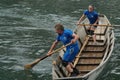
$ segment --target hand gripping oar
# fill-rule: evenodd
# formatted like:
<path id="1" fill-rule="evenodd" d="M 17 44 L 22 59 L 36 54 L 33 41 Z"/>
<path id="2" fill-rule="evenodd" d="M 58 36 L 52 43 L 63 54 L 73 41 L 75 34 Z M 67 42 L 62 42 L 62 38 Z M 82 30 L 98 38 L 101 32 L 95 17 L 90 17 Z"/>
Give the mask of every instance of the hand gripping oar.
<path id="1" fill-rule="evenodd" d="M 94 24 L 96 25 L 92 24 L 77 24 L 80 26 L 103 26 L 107 27 L 105 26 L 112 27 L 120 27 L 120 25 L 113 25 L 107 24 L 109 25 L 103 24 Z"/>
<path id="2" fill-rule="evenodd" d="M 46 55 L 42 57 L 37 59 L 31 63 L 30 64 L 26 64 L 24 67 L 24 69 L 31 69 L 32 68 L 42 60 L 43 60 L 48 57 L 50 56 L 48 55 Z M 64 46 L 62 46 L 62 47 L 55 50 L 51 52 L 52 53 L 50 54 L 55 53 L 70 45 L 72 43 L 69 43 Z"/>

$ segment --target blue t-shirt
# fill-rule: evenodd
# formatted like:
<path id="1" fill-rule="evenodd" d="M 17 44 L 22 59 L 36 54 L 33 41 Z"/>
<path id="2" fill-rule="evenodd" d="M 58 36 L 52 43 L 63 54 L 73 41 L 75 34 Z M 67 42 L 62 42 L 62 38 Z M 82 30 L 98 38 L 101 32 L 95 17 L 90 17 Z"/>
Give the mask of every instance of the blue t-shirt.
<path id="1" fill-rule="evenodd" d="M 60 41 L 65 45 L 69 43 L 70 43 L 73 38 L 73 36 L 72 38 L 73 32 L 71 30 L 67 29 L 66 28 L 62 34 L 58 34 L 57 39 L 57 41 Z M 67 49 L 71 47 L 78 46 L 78 41 L 74 42 L 76 43 L 69 45 L 71 46 L 67 46 Z"/>
<path id="2" fill-rule="evenodd" d="M 86 15 L 90 22 L 90 24 L 94 24 L 98 18 L 98 13 L 96 11 L 90 12 L 87 10 L 85 10 L 84 13 L 84 15 Z"/>

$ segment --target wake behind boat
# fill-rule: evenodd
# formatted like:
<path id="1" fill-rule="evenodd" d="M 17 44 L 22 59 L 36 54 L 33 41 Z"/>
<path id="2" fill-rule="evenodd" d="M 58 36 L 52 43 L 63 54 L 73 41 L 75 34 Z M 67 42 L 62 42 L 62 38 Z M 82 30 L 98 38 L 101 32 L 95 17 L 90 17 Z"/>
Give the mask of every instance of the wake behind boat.
<path id="1" fill-rule="evenodd" d="M 59 50 L 59 55 L 56 59 L 53 64 L 52 74 L 53 76 L 53 80 L 95 80 L 100 73 L 103 69 L 107 63 L 107 62 L 109 59 L 112 53 L 114 46 L 114 35 L 113 28 L 109 26 L 98 26 L 95 32 L 97 41 L 99 43 L 95 44 L 94 44 L 93 40 L 90 36 L 90 38 L 87 38 L 88 39 L 87 42 L 86 41 L 87 34 L 87 30 L 86 30 L 88 26 L 83 26 L 79 25 L 74 31 L 79 37 L 79 46 L 80 44 L 83 48 L 80 53 L 78 57 L 77 55 L 76 58 L 73 63 L 74 63 L 75 67 L 79 70 L 80 74 L 77 76 L 71 77 L 69 73 L 67 72 L 65 68 L 62 64 L 62 57 L 65 51 L 65 48 L 60 51 Z M 110 25 L 110 23 L 106 16 L 104 15 L 99 15 L 99 25 Z M 87 18 L 85 18 L 81 23 L 81 24 L 85 23 L 83 24 L 88 24 L 89 22 Z M 84 46 L 85 41 L 86 43 L 85 45 Z M 76 64 L 76 60 L 78 60 L 77 62 Z"/>

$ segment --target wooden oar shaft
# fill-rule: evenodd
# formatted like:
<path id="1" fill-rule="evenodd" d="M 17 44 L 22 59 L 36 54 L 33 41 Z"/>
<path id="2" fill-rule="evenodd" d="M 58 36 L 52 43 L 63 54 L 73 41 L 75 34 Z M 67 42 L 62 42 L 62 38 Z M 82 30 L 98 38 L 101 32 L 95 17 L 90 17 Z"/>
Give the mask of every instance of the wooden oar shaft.
<path id="1" fill-rule="evenodd" d="M 86 45 L 89 39 L 89 36 L 87 36 L 82 47 L 81 48 L 79 54 L 76 56 L 80 56 L 82 52 L 84 49 L 84 48 Z M 79 60 L 79 57 L 76 57 L 74 64 L 74 68 L 75 67 Z"/>
<path id="2" fill-rule="evenodd" d="M 56 53 L 57 52 L 70 45 L 72 43 L 69 43 L 64 46 L 62 46 L 62 47 L 55 50 L 50 53 Z"/>
<path id="3" fill-rule="evenodd" d="M 40 61 L 45 59 L 46 58 L 50 56 L 46 55 L 44 57 L 36 59 L 36 60 L 31 63 L 24 66 L 25 69 L 30 69 L 40 62 Z M 62 46 L 62 47 L 55 50 L 51 52 L 51 54 L 55 53 L 70 45 L 71 43 L 66 44 L 68 45 Z"/>
<path id="4" fill-rule="evenodd" d="M 107 27 L 105 26 L 112 27 L 120 27 L 120 25 L 113 25 L 107 24 L 109 25 L 103 24 L 95 24 L 97 25 L 91 24 L 78 24 L 78 26 L 100 26 Z"/>
<path id="5" fill-rule="evenodd" d="M 32 67 L 39 63 L 42 59 L 43 60 L 49 56 L 47 55 L 44 56 L 44 57 L 37 59 L 29 65 L 31 65 L 31 67 Z"/>

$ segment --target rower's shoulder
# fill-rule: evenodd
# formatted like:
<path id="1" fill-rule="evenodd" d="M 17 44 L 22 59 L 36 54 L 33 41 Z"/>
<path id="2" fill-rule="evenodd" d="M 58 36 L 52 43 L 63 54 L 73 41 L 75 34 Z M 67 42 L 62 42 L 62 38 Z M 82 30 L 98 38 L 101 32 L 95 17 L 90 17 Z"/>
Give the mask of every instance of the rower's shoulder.
<path id="1" fill-rule="evenodd" d="M 84 10 L 84 13 L 88 13 L 89 11 L 88 10 Z"/>
<path id="2" fill-rule="evenodd" d="M 65 29 L 64 32 L 64 34 L 72 34 L 73 32 L 73 31 L 69 29 Z"/>
<path id="3" fill-rule="evenodd" d="M 69 29 L 65 29 L 64 32 L 71 32 L 73 31 Z"/>
<path id="4" fill-rule="evenodd" d="M 94 14 L 98 14 L 98 12 L 96 11 L 94 11 Z"/>

